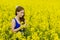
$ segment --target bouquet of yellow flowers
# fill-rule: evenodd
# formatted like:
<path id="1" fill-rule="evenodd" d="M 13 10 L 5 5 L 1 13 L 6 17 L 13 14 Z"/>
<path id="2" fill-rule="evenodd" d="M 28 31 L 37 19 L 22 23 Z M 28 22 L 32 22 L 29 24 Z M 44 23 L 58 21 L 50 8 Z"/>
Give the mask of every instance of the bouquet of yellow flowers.
<path id="1" fill-rule="evenodd" d="M 21 30 L 25 31 L 26 27 L 26 23 L 22 25 L 23 22 L 21 22 L 20 30 Z"/>

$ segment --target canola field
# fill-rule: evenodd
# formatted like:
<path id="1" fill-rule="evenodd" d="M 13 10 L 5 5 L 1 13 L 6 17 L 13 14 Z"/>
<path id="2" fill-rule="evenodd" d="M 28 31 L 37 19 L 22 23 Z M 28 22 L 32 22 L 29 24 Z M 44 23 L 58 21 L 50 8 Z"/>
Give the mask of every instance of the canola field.
<path id="1" fill-rule="evenodd" d="M 0 40 L 16 40 L 17 37 L 18 39 L 19 40 L 60 40 L 60 0 L 0 0 Z M 11 21 L 15 16 L 15 12 L 16 6 L 20 6 L 24 7 L 25 11 L 25 18 L 27 25 L 27 27 L 24 33 L 24 34 L 20 32 L 16 33 L 12 33 L 11 30 Z"/>

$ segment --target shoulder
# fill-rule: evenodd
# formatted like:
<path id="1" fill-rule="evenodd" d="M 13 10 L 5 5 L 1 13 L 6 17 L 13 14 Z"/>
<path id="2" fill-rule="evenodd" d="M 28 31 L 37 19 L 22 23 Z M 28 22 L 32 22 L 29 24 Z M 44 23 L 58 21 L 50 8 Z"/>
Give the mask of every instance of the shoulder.
<path id="1" fill-rule="evenodd" d="M 15 21 L 16 20 L 12 19 L 12 23 L 15 23 Z"/>
<path id="2" fill-rule="evenodd" d="M 15 27 L 15 20 L 13 18 L 11 21 L 11 28 Z"/>

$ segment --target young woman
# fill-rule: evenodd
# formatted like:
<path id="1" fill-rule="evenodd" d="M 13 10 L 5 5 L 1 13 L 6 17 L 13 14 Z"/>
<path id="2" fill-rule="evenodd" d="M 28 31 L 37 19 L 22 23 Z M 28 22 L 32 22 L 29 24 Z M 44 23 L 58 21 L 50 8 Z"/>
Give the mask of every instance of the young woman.
<path id="1" fill-rule="evenodd" d="M 26 28 L 22 27 L 23 24 L 24 26 L 27 24 L 25 23 L 26 22 L 24 18 L 25 15 L 24 13 L 26 13 L 24 12 L 24 8 L 20 6 L 18 6 L 16 7 L 16 11 L 15 12 L 16 13 L 15 15 L 16 15 L 14 19 L 12 19 L 12 32 L 18 32 L 18 31 L 22 32 Z M 23 22 L 23 23 L 22 22 Z M 22 24 L 21 24 L 22 23 Z M 21 29 L 22 29 L 22 30 Z"/>

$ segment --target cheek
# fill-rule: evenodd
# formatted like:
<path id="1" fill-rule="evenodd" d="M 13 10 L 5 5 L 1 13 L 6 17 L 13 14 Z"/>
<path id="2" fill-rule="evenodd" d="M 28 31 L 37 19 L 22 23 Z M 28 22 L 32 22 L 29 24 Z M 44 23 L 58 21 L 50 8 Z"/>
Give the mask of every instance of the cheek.
<path id="1" fill-rule="evenodd" d="M 18 15 L 21 15 L 20 11 Z"/>
<path id="2" fill-rule="evenodd" d="M 22 15 L 20 12 L 19 16 L 21 17 Z"/>

